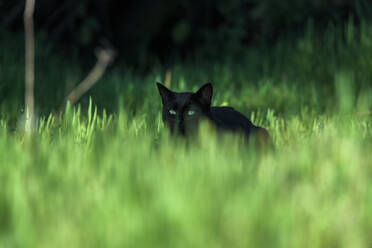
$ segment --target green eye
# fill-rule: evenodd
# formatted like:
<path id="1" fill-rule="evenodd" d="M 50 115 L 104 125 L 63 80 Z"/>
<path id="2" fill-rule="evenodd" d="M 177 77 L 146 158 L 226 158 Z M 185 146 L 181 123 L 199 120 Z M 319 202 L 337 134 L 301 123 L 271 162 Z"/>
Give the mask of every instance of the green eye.
<path id="1" fill-rule="evenodd" d="M 194 115 L 195 113 L 195 111 L 191 110 L 190 110 L 186 113 L 189 115 Z"/>
<path id="2" fill-rule="evenodd" d="M 172 115 L 176 115 L 176 111 L 172 109 L 168 111 L 170 112 L 169 113 Z"/>

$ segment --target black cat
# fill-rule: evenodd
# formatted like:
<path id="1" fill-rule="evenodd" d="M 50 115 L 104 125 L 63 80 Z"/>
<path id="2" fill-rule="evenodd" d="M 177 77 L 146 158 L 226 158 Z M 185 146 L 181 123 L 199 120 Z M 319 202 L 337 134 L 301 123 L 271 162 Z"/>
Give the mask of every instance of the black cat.
<path id="1" fill-rule="evenodd" d="M 230 107 L 211 107 L 211 101 L 213 93 L 213 88 L 211 83 L 204 84 L 196 93 L 188 92 L 177 93 L 170 90 L 160 83 L 156 83 L 162 99 L 163 107 L 162 118 L 166 126 L 170 128 L 171 134 L 175 133 L 186 136 L 198 129 L 199 122 L 203 119 L 207 119 L 216 127 L 217 131 L 228 131 L 243 134 L 247 141 L 252 135 L 255 136 L 255 142 L 259 145 L 269 144 L 270 138 L 268 132 L 263 128 L 253 125 L 251 121 L 242 114 Z"/>

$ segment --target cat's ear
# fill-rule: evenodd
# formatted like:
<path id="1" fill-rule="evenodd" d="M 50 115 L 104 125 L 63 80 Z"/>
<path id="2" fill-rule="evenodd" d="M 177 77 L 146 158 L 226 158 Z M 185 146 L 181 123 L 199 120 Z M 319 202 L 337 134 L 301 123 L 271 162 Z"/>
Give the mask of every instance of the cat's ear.
<path id="1" fill-rule="evenodd" d="M 162 99 L 163 104 L 165 104 L 170 100 L 174 98 L 174 92 L 173 92 L 160 83 L 159 82 L 155 83 L 157 84 L 158 90 Z"/>
<path id="2" fill-rule="evenodd" d="M 213 93 L 213 88 L 211 83 L 207 83 L 202 86 L 201 87 L 196 93 L 197 97 L 203 101 L 203 103 L 204 103 L 210 106 L 211 105 L 211 101 Z"/>

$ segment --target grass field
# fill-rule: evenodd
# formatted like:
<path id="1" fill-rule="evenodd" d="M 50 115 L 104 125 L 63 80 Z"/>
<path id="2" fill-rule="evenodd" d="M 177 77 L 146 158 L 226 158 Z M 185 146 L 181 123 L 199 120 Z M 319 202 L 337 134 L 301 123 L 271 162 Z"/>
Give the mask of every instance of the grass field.
<path id="1" fill-rule="evenodd" d="M 332 28 L 323 36 L 315 35 L 310 27 L 307 36 L 295 42 L 282 42 L 269 51 L 248 51 L 242 63 L 200 63 L 175 65 L 172 69 L 172 89 L 177 90 L 194 90 L 207 81 L 213 82 L 215 87 L 214 105 L 230 105 L 249 116 L 254 123 L 268 129 L 275 144 L 275 151 L 262 152 L 241 145 L 234 139 L 219 140 L 205 129 L 192 145 L 169 138 L 160 118 L 161 103 L 154 82 L 164 80 L 164 70 L 158 65 L 144 76 L 140 76 L 130 69 L 115 67 L 82 99 L 79 106 L 69 108 L 61 119 L 53 113 L 62 101 L 66 91 L 84 75 L 82 70 L 47 52 L 39 52 L 36 77 L 36 99 L 39 115 L 38 129 L 31 139 L 24 137 L 22 129 L 23 58 L 16 45 L 4 44 L 0 58 L 0 92 L 7 92 L 0 105 L 0 247 L 292 247 L 372 247 L 372 118 L 371 114 L 372 100 L 372 28 L 362 24 L 360 30 L 355 31 L 351 25 L 338 29 Z"/>

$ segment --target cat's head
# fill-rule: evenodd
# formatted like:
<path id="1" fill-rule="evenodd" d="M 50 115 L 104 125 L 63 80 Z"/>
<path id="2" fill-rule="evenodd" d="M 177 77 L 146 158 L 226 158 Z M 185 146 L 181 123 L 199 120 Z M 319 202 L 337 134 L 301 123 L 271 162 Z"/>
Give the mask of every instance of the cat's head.
<path id="1" fill-rule="evenodd" d="M 157 82 L 157 86 L 162 100 L 163 106 L 162 118 L 166 126 L 170 128 L 171 133 L 175 133 L 183 135 L 186 135 L 193 132 L 198 129 L 198 124 L 201 119 L 208 117 L 210 111 L 212 95 L 213 95 L 213 88 L 211 83 L 204 84 L 197 92 L 185 92 L 177 93 L 172 91 L 161 84 Z"/>

